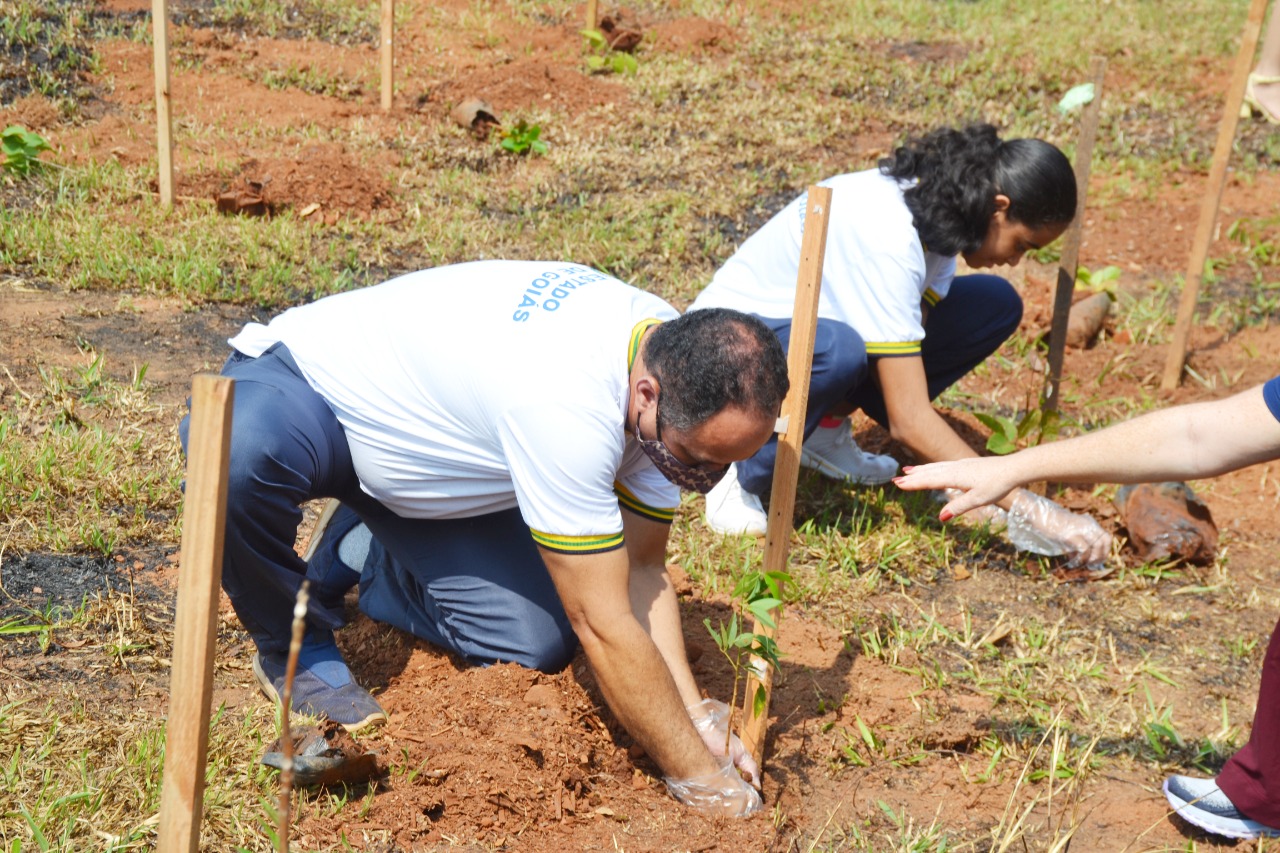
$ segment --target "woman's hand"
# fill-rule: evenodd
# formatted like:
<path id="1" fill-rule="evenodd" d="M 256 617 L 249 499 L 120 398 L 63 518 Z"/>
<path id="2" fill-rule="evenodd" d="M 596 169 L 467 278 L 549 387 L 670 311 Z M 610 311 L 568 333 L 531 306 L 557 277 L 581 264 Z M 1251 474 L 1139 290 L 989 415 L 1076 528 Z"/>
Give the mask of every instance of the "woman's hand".
<path id="1" fill-rule="evenodd" d="M 981 506 L 998 503 L 1020 484 L 1016 477 L 1007 472 L 1007 460 L 999 457 L 975 457 L 913 466 L 903 467 L 904 474 L 892 480 L 896 485 L 906 490 L 938 489 L 948 491 L 948 501 L 939 513 L 939 520 L 946 521 Z"/>

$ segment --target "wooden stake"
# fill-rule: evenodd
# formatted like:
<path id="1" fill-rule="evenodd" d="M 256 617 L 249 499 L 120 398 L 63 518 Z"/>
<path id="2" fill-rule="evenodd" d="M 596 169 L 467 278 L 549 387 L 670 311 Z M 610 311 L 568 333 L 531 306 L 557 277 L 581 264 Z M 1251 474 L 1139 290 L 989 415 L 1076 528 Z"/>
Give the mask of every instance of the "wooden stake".
<path id="1" fill-rule="evenodd" d="M 1227 94 L 1197 228 L 1194 238 L 1173 334 L 1161 383 L 1161 390 L 1170 391 L 1178 386 L 1184 367 L 1189 336 L 1209 248 L 1212 241 L 1215 221 L 1225 183 L 1226 173 L 1249 72 L 1253 62 L 1268 0 L 1252 0 Z"/>
<path id="2" fill-rule="evenodd" d="M 1091 76 L 1094 89 L 1094 98 L 1085 108 L 1082 118 L 1074 171 L 1077 188 L 1077 204 L 1073 221 L 1067 232 L 1058 269 L 1049 345 L 1049 370 L 1041 405 L 1046 412 L 1058 410 L 1059 389 L 1062 375 L 1067 328 L 1078 267 L 1079 253 L 1082 241 L 1087 192 L 1091 168 L 1091 160 L 1098 128 L 1106 63 L 1105 58 L 1094 56 L 1091 61 Z"/>
<path id="3" fill-rule="evenodd" d="M 161 204 L 166 208 L 173 207 L 172 125 L 171 116 L 169 33 L 167 10 L 167 0 L 152 0 L 154 56 L 154 71 L 156 98 L 156 116 L 158 160 L 158 187 Z"/>
<path id="4" fill-rule="evenodd" d="M 817 322 L 819 298 L 832 192 L 829 188 L 814 185 L 809 187 L 788 356 L 789 392 L 783 403 L 768 516 L 764 561 L 764 572 L 782 571 L 786 568 L 791 534 Z M 752 657 L 749 667 L 740 739 L 762 768 L 764 746 L 773 674 L 772 667 L 763 659 Z M 771 637 L 776 632 L 756 620 L 752 632 Z M 754 698 L 759 687 L 764 688 L 764 702 L 757 715 Z M 773 614 L 776 622 L 781 610 Z"/>
<path id="5" fill-rule="evenodd" d="M 394 0 L 382 0 L 381 15 L 381 107 L 384 112 L 391 110 L 393 98 L 394 52 L 393 36 L 394 20 Z"/>
<path id="6" fill-rule="evenodd" d="M 585 22 L 587 30 L 594 30 L 598 28 L 598 0 L 588 0 Z"/>
<path id="7" fill-rule="evenodd" d="M 203 374 L 194 379 L 193 387 L 180 569 L 157 849 L 160 853 L 193 852 L 198 851 L 212 692 L 212 680 L 226 512 L 233 379 Z"/>
<path id="8" fill-rule="evenodd" d="M 288 853 L 291 818 L 291 797 L 294 775 L 294 753 L 290 718 L 293 687 L 299 657 L 305 634 L 306 623 L 305 619 L 309 602 L 309 581 L 303 580 L 296 595 L 291 631 L 291 641 L 287 659 L 284 687 L 281 696 L 280 721 L 282 760 L 277 821 L 277 853 Z M 337 501 L 332 501 L 330 505 L 336 505 Z"/>

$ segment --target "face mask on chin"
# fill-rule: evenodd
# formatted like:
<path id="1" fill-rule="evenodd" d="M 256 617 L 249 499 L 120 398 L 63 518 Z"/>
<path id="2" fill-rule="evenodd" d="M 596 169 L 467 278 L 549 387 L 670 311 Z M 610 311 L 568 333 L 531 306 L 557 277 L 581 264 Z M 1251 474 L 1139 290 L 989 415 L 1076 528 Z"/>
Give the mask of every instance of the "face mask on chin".
<path id="1" fill-rule="evenodd" d="M 644 439 L 640 431 L 639 414 L 636 423 L 635 434 L 642 451 L 664 477 L 681 489 L 706 494 L 727 474 L 728 466 L 712 470 L 706 470 L 689 466 L 678 459 L 661 440 L 661 427 L 655 412 L 655 422 L 657 426 L 657 438 L 653 440 Z"/>

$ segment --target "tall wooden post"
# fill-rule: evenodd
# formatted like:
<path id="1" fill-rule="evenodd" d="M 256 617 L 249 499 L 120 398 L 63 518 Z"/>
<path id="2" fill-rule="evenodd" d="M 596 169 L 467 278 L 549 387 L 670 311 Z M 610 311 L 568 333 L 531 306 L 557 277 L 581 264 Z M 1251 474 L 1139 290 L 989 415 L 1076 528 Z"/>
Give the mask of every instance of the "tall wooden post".
<path id="1" fill-rule="evenodd" d="M 173 202 L 172 131 L 170 77 L 171 68 L 169 56 L 169 31 L 166 0 L 152 0 L 154 56 L 154 73 L 156 97 L 156 116 L 158 163 L 158 187 L 161 205 L 171 209 Z"/>
<path id="2" fill-rule="evenodd" d="M 766 533 L 764 572 L 785 571 L 791 535 L 816 331 L 819 299 L 832 193 L 828 187 L 809 186 L 802 241 L 800 262 L 788 353 L 789 392 L 783 402 L 781 423 L 786 425 L 778 438 Z M 754 656 L 750 662 L 740 737 L 745 747 L 762 767 L 773 671 L 768 662 Z M 756 620 L 753 633 L 772 637 L 776 631 Z M 759 688 L 764 689 L 764 701 L 761 707 L 754 700 Z"/>
<path id="3" fill-rule="evenodd" d="M 390 111 L 393 99 L 394 63 L 394 46 L 393 41 L 394 19 L 394 0 L 382 0 L 381 11 L 380 43 L 381 73 L 381 107 L 383 111 Z"/>
<path id="4" fill-rule="evenodd" d="M 1047 411 L 1057 411 L 1059 404 L 1059 391 L 1063 366 L 1067 328 L 1078 267 L 1079 252 L 1082 243 L 1087 192 L 1091 168 L 1091 160 L 1099 122 L 1106 61 L 1103 57 L 1093 57 L 1091 64 L 1091 76 L 1094 89 L 1094 99 L 1086 106 L 1082 119 L 1074 169 L 1077 192 L 1077 202 L 1075 215 L 1064 242 L 1058 270 L 1048 354 L 1049 370 L 1041 407 Z"/>
<path id="5" fill-rule="evenodd" d="M 202 374 L 194 379 L 193 387 L 180 569 L 157 849 L 160 853 L 194 853 L 198 851 L 212 692 L 213 665 L 226 512 L 233 379 Z"/>
<path id="6" fill-rule="evenodd" d="M 1243 35 L 1225 100 L 1224 108 L 1193 244 L 1171 342 L 1161 383 L 1161 390 L 1172 390 L 1178 386 L 1184 367 L 1189 336 L 1209 248 L 1212 241 L 1215 221 L 1225 183 L 1227 169 L 1249 72 L 1252 65 L 1268 0 L 1253 0 L 1249 8 Z"/>

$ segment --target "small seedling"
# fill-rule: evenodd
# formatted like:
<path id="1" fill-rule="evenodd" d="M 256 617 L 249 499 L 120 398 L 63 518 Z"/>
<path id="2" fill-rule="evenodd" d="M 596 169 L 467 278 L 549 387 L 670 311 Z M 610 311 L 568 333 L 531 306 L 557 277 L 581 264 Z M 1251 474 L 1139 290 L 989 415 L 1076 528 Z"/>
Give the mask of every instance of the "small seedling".
<path id="1" fill-rule="evenodd" d="M 499 135 L 499 147 L 514 154 L 522 155 L 530 152 L 541 155 L 546 154 L 548 150 L 548 144 L 540 139 L 541 127 L 535 124 L 531 125 L 522 119 L 509 128 L 503 128 Z"/>
<path id="2" fill-rule="evenodd" d="M 1061 427 L 1061 419 L 1057 411 L 1036 408 L 1028 411 L 1019 418 L 981 413 L 974 413 L 975 418 L 993 431 L 986 444 L 987 449 L 998 456 L 1014 452 L 1022 446 L 1034 446 L 1057 437 Z"/>
<path id="3" fill-rule="evenodd" d="M 595 29 L 581 30 L 581 33 L 593 54 L 587 57 L 587 65 L 594 72 L 606 73 L 635 74 L 638 69 L 638 60 L 631 54 L 613 49 L 602 31 Z"/>
<path id="4" fill-rule="evenodd" d="M 756 621 L 770 630 L 777 630 L 773 613 L 782 603 L 782 594 L 791 581 L 789 573 L 776 572 L 751 572 L 744 574 L 735 587 L 734 596 L 737 601 L 728 625 L 721 622 L 718 628 L 712 626 L 710 619 L 704 619 L 704 624 L 719 649 L 731 666 L 734 676 L 729 705 L 737 708 L 739 687 L 746 674 L 747 663 L 742 660 L 742 655 L 754 656 L 775 669 L 779 666 L 781 653 L 773 637 L 767 634 L 743 630 L 746 616 L 740 622 L 738 608 L 743 608 Z M 757 685 L 756 694 L 751 698 L 753 714 L 757 716 L 763 712 L 767 698 L 764 685 Z"/>
<path id="5" fill-rule="evenodd" d="M 0 152 L 5 156 L 2 165 L 5 170 L 21 177 L 27 177 L 32 170 L 40 165 L 39 155 L 42 151 L 51 150 L 50 143 L 38 134 L 18 125 L 11 125 L 0 133 Z"/>
<path id="6" fill-rule="evenodd" d="M 1114 302 L 1116 297 L 1114 283 L 1120 276 L 1122 271 L 1118 266 L 1110 265 L 1094 271 L 1082 266 L 1078 266 L 1076 282 L 1078 286 L 1095 293 L 1104 291 L 1110 294 Z"/>

